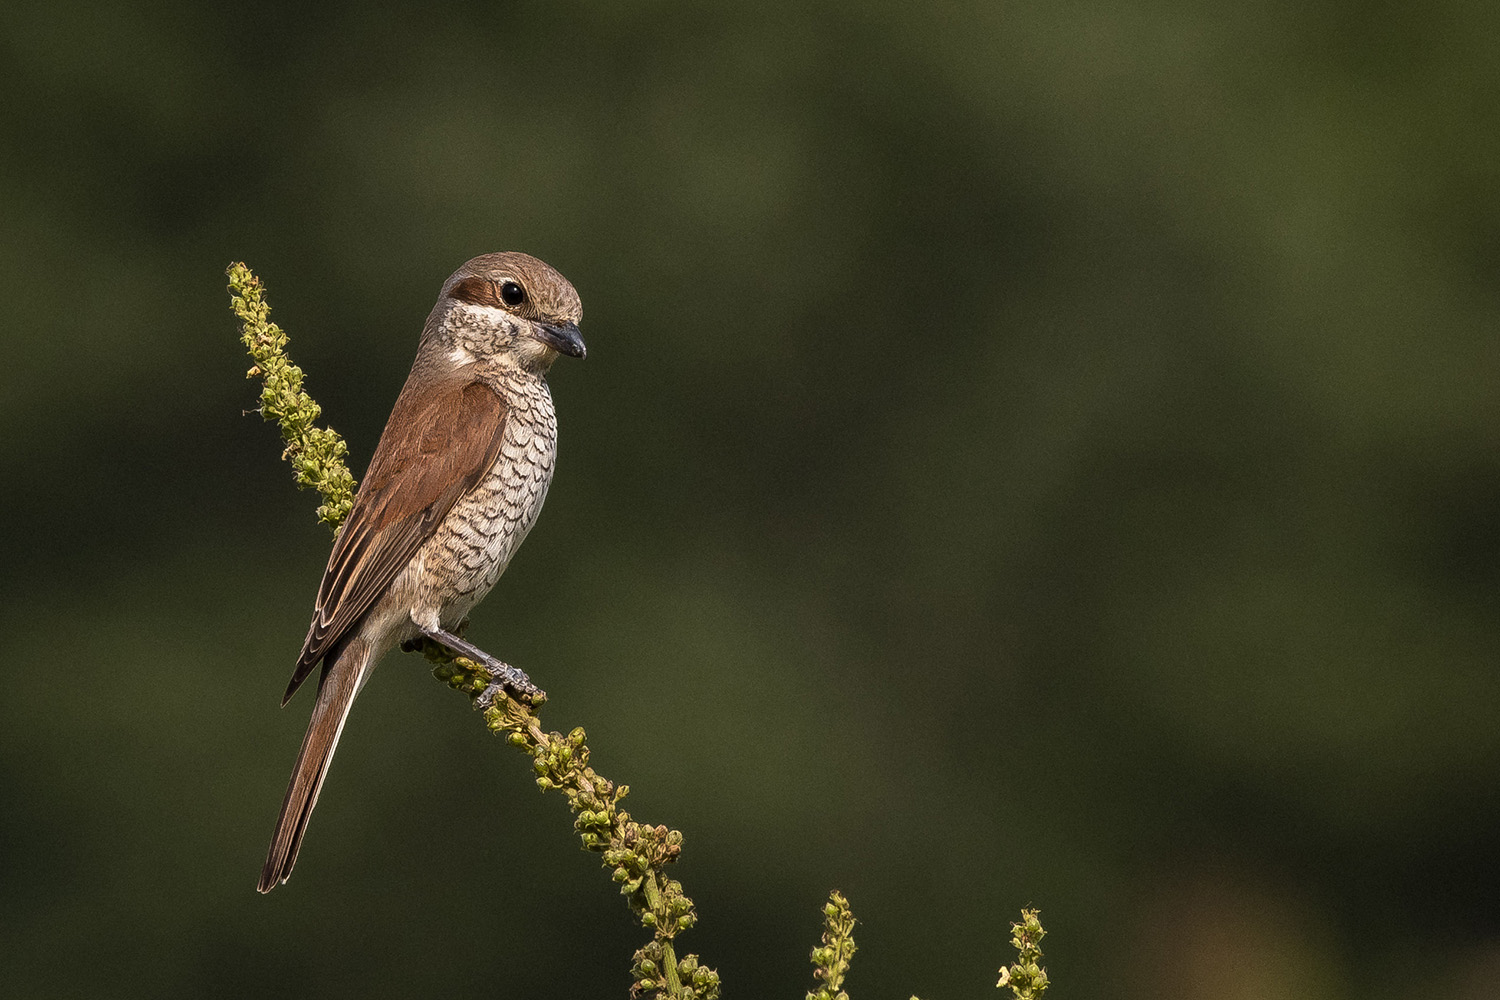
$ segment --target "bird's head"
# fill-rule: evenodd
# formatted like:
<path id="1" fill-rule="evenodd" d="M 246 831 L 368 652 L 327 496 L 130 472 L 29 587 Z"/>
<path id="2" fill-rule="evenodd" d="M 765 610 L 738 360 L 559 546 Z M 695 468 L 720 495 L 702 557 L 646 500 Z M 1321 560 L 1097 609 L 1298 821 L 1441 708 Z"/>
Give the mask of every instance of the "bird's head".
<path id="1" fill-rule="evenodd" d="M 465 263 L 446 281 L 423 338 L 437 337 L 459 362 L 480 359 L 540 373 L 545 372 L 561 353 L 583 359 L 586 350 L 578 325 L 583 311 L 577 291 L 563 276 L 544 262 L 520 252 L 504 252 L 481 255 Z"/>

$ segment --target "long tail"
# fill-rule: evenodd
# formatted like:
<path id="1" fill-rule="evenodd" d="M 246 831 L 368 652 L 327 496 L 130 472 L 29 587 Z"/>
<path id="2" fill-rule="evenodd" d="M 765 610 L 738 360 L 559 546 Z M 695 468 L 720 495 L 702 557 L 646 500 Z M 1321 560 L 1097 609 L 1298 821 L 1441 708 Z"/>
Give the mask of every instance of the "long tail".
<path id="1" fill-rule="evenodd" d="M 318 695 L 307 732 L 300 750 L 257 889 L 263 894 L 287 880 L 295 863 L 301 841 L 353 701 L 370 666 L 371 648 L 362 638 L 354 637 L 335 652 L 332 664 L 320 680 Z"/>

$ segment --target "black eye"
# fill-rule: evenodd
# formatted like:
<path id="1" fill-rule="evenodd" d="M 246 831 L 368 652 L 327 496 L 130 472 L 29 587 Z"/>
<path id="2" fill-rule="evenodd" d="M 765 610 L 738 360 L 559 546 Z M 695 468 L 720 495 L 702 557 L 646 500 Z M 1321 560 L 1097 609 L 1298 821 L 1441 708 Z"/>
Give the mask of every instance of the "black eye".
<path id="1" fill-rule="evenodd" d="M 514 307 L 525 301 L 526 295 L 525 290 L 517 283 L 508 281 L 501 286 L 500 293 L 501 299 L 506 305 Z"/>

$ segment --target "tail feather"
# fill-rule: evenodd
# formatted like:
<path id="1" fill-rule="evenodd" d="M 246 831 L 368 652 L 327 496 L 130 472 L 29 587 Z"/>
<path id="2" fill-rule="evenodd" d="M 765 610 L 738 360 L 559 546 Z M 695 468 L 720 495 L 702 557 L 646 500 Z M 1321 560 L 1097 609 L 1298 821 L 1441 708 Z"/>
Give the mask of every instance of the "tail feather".
<path id="1" fill-rule="evenodd" d="M 317 698 L 307 732 L 300 750 L 257 889 L 263 894 L 286 881 L 292 871 L 305 830 L 352 704 L 370 664 L 371 649 L 365 641 L 356 636 L 334 652 L 331 665 L 320 680 Z"/>

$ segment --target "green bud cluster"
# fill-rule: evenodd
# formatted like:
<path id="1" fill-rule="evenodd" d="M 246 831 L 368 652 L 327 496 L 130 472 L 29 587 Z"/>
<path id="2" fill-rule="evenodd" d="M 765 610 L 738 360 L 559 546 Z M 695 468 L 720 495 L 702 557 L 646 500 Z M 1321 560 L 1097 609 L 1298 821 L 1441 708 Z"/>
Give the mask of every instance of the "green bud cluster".
<path id="1" fill-rule="evenodd" d="M 720 996 L 720 981 L 716 972 L 700 964 L 696 955 L 689 955 L 675 962 L 672 972 L 668 973 L 671 945 L 653 940 L 635 953 L 632 971 L 634 982 L 631 992 L 632 1000 L 653 1000 L 664 997 L 680 997 L 686 1000 L 717 1000 Z"/>
<path id="2" fill-rule="evenodd" d="M 637 822 L 620 806 L 630 789 L 599 775 L 591 766 L 585 731 L 577 727 L 567 734 L 542 732 L 534 705 L 517 700 L 508 692 L 500 692 L 485 710 L 486 726 L 530 756 L 539 789 L 560 791 L 568 802 L 583 849 L 598 854 L 643 926 L 652 932 L 653 940 L 635 955 L 633 997 L 681 1000 L 713 1000 L 719 996 L 719 980 L 715 971 L 701 965 L 694 954 L 678 960 L 672 947 L 674 937 L 697 923 L 696 911 L 678 881 L 667 878 L 663 870 L 680 856 L 684 837 L 681 831 Z M 435 665 L 433 675 L 475 700 L 488 688 L 488 676 L 479 666 L 462 657 L 454 658 L 434 642 L 415 643 Z"/>
<path id="3" fill-rule="evenodd" d="M 848 994 L 842 990 L 843 981 L 848 972 L 852 956 L 857 950 L 852 933 L 856 922 L 847 899 L 840 892 L 834 891 L 823 909 L 824 927 L 820 946 L 812 949 L 810 958 L 815 967 L 814 978 L 822 982 L 822 986 L 806 994 L 806 1000 L 848 1000 Z"/>
<path id="4" fill-rule="evenodd" d="M 316 514 L 319 518 L 335 530 L 351 508 L 356 483 L 346 464 L 347 445 L 335 430 L 315 426 L 322 409 L 303 389 L 303 371 L 289 360 L 285 350 L 289 338 L 278 325 L 269 321 L 270 306 L 265 302 L 263 285 L 244 263 L 234 263 L 227 270 L 232 309 L 242 322 L 241 339 L 255 362 L 245 377 L 262 379 L 259 411 L 264 419 L 278 424 L 285 444 L 282 458 L 292 462 L 299 488 L 315 488 L 324 499 Z"/>
<path id="5" fill-rule="evenodd" d="M 1011 944 L 1018 950 L 1018 961 L 1000 970 L 997 987 L 1010 987 L 1016 1000 L 1039 1000 L 1049 985 L 1049 980 L 1045 969 L 1039 963 L 1043 956 L 1039 944 L 1046 932 L 1039 920 L 1039 910 L 1022 909 L 1022 922 L 1012 924 Z"/>

